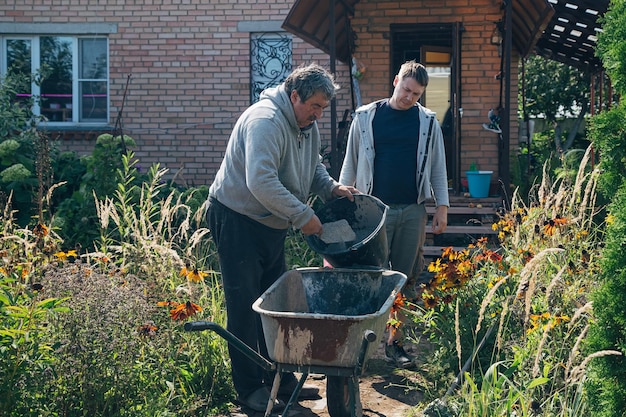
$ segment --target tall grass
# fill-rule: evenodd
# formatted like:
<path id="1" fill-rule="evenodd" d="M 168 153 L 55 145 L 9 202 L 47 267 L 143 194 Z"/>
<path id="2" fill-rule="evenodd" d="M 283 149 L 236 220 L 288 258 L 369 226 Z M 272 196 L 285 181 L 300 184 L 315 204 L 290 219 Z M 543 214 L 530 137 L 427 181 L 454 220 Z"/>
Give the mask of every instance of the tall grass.
<path id="1" fill-rule="evenodd" d="M 414 306 L 413 316 L 417 325 L 435 346 L 434 360 L 424 365 L 435 372 L 435 378 L 449 378 L 451 383 L 446 395 L 440 390 L 444 403 L 456 405 L 454 415 L 470 416 L 532 415 L 563 416 L 585 415 L 588 410 L 582 387 L 589 358 L 581 356 L 580 347 L 594 313 L 588 296 L 595 286 L 602 239 L 601 215 L 602 209 L 596 206 L 596 188 L 598 172 L 590 168 L 590 150 L 586 151 L 574 178 L 562 177 L 552 183 L 545 169 L 542 182 L 534 187 L 527 205 L 519 195 L 514 195 L 511 210 L 503 215 L 493 226 L 498 233 L 500 245 L 497 249 L 490 248 L 483 239 L 467 251 L 457 252 L 450 250 L 429 269 L 436 274 L 432 284 L 423 289 L 422 302 Z M 605 351 L 593 355 L 610 355 L 618 352 Z M 429 415 L 427 406 L 423 415 Z"/>

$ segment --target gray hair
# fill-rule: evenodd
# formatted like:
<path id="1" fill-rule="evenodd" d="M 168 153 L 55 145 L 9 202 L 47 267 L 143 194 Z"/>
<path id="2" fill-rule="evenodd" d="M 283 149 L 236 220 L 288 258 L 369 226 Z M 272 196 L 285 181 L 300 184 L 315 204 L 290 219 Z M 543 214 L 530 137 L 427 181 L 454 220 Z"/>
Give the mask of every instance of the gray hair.
<path id="1" fill-rule="evenodd" d="M 290 95 L 293 90 L 295 90 L 303 103 L 316 93 L 322 93 L 328 101 L 334 98 L 337 91 L 340 87 L 335 83 L 333 75 L 318 64 L 310 64 L 305 66 L 303 65 L 294 70 L 284 81 L 285 90 Z"/>
<path id="2" fill-rule="evenodd" d="M 422 64 L 412 60 L 404 63 L 400 68 L 398 75 L 400 79 L 412 78 L 419 84 L 425 87 L 427 87 L 429 81 L 429 77 L 426 68 Z"/>

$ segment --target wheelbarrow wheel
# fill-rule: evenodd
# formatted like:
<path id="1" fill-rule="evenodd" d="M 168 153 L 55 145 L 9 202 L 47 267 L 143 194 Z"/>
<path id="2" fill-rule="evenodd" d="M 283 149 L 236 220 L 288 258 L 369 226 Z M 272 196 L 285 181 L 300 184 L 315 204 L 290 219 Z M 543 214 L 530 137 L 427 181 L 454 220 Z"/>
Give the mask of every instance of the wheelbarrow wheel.
<path id="1" fill-rule="evenodd" d="M 327 388 L 326 392 L 328 413 L 332 417 L 352 417 L 353 415 L 350 406 L 350 378 L 342 376 L 327 376 Z M 355 413 L 354 416 L 361 417 L 362 415 L 362 406 L 360 400 L 359 389 L 358 382 L 354 384 L 355 405 L 354 409 Z"/>

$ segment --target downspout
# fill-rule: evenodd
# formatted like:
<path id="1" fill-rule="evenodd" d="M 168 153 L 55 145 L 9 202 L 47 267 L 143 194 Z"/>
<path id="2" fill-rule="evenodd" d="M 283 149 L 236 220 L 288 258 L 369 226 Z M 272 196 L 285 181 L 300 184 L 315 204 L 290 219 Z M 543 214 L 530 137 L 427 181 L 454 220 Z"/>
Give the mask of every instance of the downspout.
<path id="1" fill-rule="evenodd" d="M 337 107 L 336 98 L 333 98 L 330 104 L 331 118 L 331 130 L 330 175 L 336 179 L 339 177 L 339 172 L 342 161 L 339 161 L 339 153 L 337 135 L 337 116 L 336 112 Z M 336 30 L 335 26 L 336 22 L 335 17 L 335 0 L 330 0 L 329 13 L 330 60 L 330 70 L 333 75 L 336 74 Z"/>
<path id="2" fill-rule="evenodd" d="M 505 34 L 504 38 L 505 46 L 504 50 L 505 56 L 504 78 L 505 86 L 504 113 L 501 119 L 501 126 L 502 132 L 499 136 L 501 151 L 499 165 L 499 175 L 504 194 L 504 205 L 506 209 L 510 209 L 510 172 L 510 157 L 511 95 L 511 60 L 512 38 L 512 0 L 506 0 L 505 5 Z"/>

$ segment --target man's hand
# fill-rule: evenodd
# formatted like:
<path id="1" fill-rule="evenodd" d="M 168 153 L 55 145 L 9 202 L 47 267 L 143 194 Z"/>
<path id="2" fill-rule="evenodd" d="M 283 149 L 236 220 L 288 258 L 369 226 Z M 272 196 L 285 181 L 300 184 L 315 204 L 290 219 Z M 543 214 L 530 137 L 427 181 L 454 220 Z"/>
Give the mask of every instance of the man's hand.
<path id="1" fill-rule="evenodd" d="M 355 187 L 351 186 L 339 185 L 332 190 L 332 195 L 336 197 L 343 197 L 341 196 L 347 197 L 350 201 L 354 201 L 353 193 L 354 194 L 360 194 L 360 193 Z"/>
<path id="2" fill-rule="evenodd" d="M 447 217 L 448 207 L 444 205 L 439 205 L 441 206 L 437 206 L 436 211 L 433 217 L 432 224 L 432 230 L 434 234 L 441 234 L 446 230 L 447 226 Z"/>
<path id="3" fill-rule="evenodd" d="M 322 231 L 322 224 L 320 220 L 317 215 L 313 215 L 311 219 L 301 228 L 302 233 L 305 235 L 321 235 Z"/>

